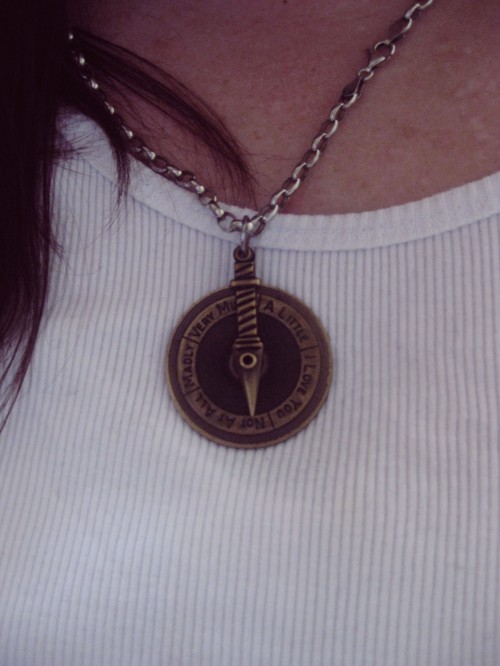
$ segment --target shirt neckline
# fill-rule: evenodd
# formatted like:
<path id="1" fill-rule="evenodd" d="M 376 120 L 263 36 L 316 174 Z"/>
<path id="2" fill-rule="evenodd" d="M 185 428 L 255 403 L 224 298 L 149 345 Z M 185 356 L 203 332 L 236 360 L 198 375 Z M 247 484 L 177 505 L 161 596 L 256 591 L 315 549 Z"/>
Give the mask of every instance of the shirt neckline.
<path id="1" fill-rule="evenodd" d="M 447 232 L 486 218 L 500 211 L 500 171 L 481 179 L 419 200 L 382 209 L 354 213 L 317 215 L 281 213 L 269 224 L 264 233 L 253 242 L 256 247 L 312 251 L 365 249 L 388 246 L 412 241 Z M 227 240 L 236 240 L 236 234 L 228 234 L 219 229 L 210 211 L 202 207 L 194 196 L 162 178 L 137 161 L 133 161 L 128 196 L 171 220 L 211 236 Z M 106 136 L 98 125 L 80 114 L 65 114 L 62 120 L 62 130 L 65 137 L 82 158 L 116 187 L 117 181 L 115 161 Z M 251 210 L 228 205 L 229 209 L 238 213 L 251 214 Z"/>

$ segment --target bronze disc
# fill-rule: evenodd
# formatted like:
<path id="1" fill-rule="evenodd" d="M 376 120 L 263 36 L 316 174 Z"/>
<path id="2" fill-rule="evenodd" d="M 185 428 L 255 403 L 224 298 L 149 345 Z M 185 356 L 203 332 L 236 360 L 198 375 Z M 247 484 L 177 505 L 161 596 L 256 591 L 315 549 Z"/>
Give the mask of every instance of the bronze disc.
<path id="1" fill-rule="evenodd" d="M 235 292 L 228 288 L 211 293 L 196 304 L 186 313 L 173 333 L 167 352 L 166 371 L 169 391 L 180 413 L 190 426 L 212 441 L 229 447 L 249 449 L 271 446 L 290 438 L 306 426 L 316 415 L 326 398 L 332 375 L 332 359 L 326 334 L 317 318 L 305 304 L 284 291 L 263 285 L 258 288 L 257 303 L 258 332 L 264 346 L 264 361 L 254 416 L 250 415 L 242 384 L 231 366 L 231 350 L 238 333 Z"/>

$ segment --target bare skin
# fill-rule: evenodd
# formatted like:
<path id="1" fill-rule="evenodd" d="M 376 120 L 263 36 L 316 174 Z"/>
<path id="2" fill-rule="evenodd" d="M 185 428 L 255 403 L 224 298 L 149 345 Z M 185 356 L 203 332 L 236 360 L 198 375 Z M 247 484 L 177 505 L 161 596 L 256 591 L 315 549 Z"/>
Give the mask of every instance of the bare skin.
<path id="1" fill-rule="evenodd" d="M 310 2 L 258 0 L 246 3 L 229 0 L 206 2 L 199 0 L 151 0 L 146 4 L 137 0 L 100 0 L 90 4 L 88 16 L 75 19 L 97 33 L 134 50 L 173 73 L 211 105 L 244 148 L 257 183 L 255 202 L 229 189 L 218 178 L 205 151 L 184 141 L 175 128 L 167 127 L 161 119 L 150 115 L 148 137 L 156 151 L 173 153 L 166 130 L 182 148 L 173 150 L 177 163 L 196 172 L 202 181 L 215 187 L 220 199 L 241 205 L 261 206 L 292 170 L 344 86 L 366 62 L 365 48 L 386 35 L 388 25 L 412 4 L 406 0 L 367 1 L 314 0 Z M 296 213 L 341 213 L 382 208 L 415 200 L 473 181 L 500 169 L 500 84 L 497 41 L 500 24 L 500 6 L 497 1 L 437 0 L 398 47 L 398 54 L 369 82 L 305 186 L 292 199 L 286 211 Z M 130 126 L 141 129 L 137 117 L 129 117 Z"/>

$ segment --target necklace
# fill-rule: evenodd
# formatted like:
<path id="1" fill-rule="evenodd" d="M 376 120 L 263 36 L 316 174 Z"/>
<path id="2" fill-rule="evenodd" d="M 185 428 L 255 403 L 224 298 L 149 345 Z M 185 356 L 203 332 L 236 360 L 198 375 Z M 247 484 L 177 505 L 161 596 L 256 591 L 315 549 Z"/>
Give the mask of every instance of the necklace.
<path id="1" fill-rule="evenodd" d="M 266 204 L 252 217 L 239 218 L 223 208 L 214 192 L 200 183 L 193 173 L 177 168 L 146 145 L 140 136 L 127 127 L 122 118 L 109 102 L 77 45 L 74 32 L 67 33 L 71 52 L 85 82 L 99 96 L 110 115 L 128 140 L 128 151 L 152 170 L 198 197 L 200 203 L 210 209 L 222 230 L 240 233 L 240 242 L 234 251 L 234 278 L 228 287 L 205 296 L 186 312 L 173 332 L 167 349 L 166 372 L 169 392 L 179 412 L 189 425 L 210 440 L 230 447 L 248 449 L 270 446 L 288 439 L 307 426 L 316 415 L 326 399 L 331 381 L 333 364 L 328 338 L 318 319 L 304 303 L 282 290 L 261 284 L 255 273 L 255 253 L 250 244 L 285 206 L 318 161 L 347 111 L 359 98 L 363 86 L 396 51 L 396 44 L 412 27 L 415 20 L 434 0 L 414 3 L 389 29 L 387 38 L 374 44 L 370 50 L 368 64 L 358 71 L 354 80 L 347 85 L 299 163 Z"/>

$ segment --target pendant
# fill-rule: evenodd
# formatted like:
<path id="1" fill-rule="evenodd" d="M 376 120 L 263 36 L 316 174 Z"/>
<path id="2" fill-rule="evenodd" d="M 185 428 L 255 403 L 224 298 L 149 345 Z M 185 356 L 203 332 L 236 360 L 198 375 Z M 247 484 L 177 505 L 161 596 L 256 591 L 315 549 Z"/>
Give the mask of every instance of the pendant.
<path id="1" fill-rule="evenodd" d="M 275 445 L 293 436 L 308 425 L 318 412 L 327 396 L 332 374 L 332 360 L 327 336 L 318 319 L 306 305 L 286 292 L 261 284 L 255 273 L 253 250 L 235 249 L 235 276 L 229 287 L 213 292 L 194 305 L 183 317 L 174 332 L 167 351 L 166 370 L 169 392 L 179 412 L 189 425 L 211 441 L 233 448 L 253 449 Z"/>

